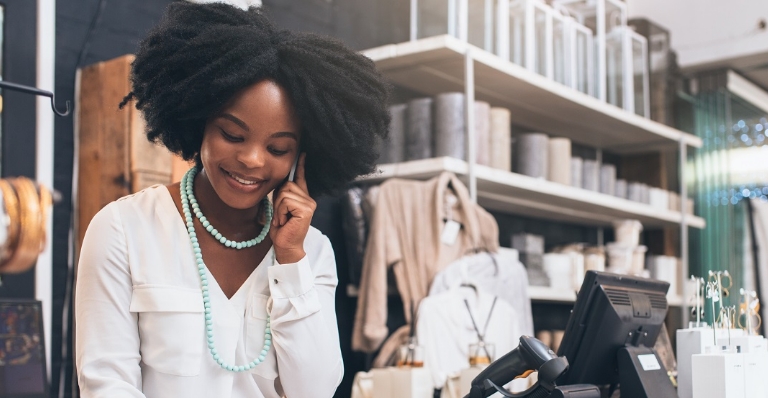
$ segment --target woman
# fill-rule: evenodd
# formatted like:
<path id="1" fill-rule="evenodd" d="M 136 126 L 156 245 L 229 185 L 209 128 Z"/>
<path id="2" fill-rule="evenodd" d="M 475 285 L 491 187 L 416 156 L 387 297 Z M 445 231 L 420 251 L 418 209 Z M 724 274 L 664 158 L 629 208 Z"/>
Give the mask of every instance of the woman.
<path id="1" fill-rule="evenodd" d="M 131 75 L 133 89 L 122 105 L 132 100 L 147 119 L 147 137 L 196 164 L 178 184 L 152 187 L 107 205 L 91 221 L 80 254 L 76 295 L 76 343 L 78 376 L 82 397 L 331 397 L 344 374 L 333 300 L 337 281 L 334 253 L 327 238 L 310 225 L 317 195 L 337 190 L 359 175 L 374 171 L 377 141 L 386 136 L 388 88 L 370 61 L 330 38 L 277 30 L 258 9 L 243 10 L 223 4 L 197 4 L 172 2 L 163 20 L 140 44 Z M 296 179 L 288 179 L 293 165 Z"/>

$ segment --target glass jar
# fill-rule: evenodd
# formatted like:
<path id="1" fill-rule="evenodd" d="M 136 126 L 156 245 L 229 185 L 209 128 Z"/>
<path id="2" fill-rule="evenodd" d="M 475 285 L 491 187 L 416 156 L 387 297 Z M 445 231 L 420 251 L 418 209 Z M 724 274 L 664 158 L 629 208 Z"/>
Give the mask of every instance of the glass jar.
<path id="1" fill-rule="evenodd" d="M 469 362 L 470 366 L 486 366 L 495 360 L 495 345 L 492 343 L 479 342 L 477 343 L 470 344 L 469 349 Z"/>
<path id="2" fill-rule="evenodd" d="M 398 367 L 424 367 L 423 351 L 423 347 L 420 346 L 416 337 L 409 337 L 407 342 L 398 347 L 397 364 Z"/>

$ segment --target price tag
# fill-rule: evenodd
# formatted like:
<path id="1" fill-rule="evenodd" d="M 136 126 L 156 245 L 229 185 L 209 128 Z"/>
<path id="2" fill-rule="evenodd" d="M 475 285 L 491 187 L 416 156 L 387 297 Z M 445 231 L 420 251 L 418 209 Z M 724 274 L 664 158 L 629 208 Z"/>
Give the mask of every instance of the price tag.
<path id="1" fill-rule="evenodd" d="M 447 245 L 451 246 L 455 244 L 461 225 L 461 224 L 453 220 L 448 220 L 445 225 L 442 231 L 441 238 L 441 242 Z"/>
<path id="2" fill-rule="evenodd" d="M 655 355 L 653 354 L 646 354 L 644 355 L 638 355 L 638 359 L 644 371 L 657 370 L 662 369 Z"/>

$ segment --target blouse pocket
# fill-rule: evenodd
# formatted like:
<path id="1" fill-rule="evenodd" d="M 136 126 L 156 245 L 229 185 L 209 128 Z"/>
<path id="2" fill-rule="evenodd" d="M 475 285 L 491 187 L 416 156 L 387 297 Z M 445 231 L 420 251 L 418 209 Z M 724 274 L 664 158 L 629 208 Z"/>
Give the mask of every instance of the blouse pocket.
<path id="1" fill-rule="evenodd" d="M 265 334 L 265 330 L 267 318 L 267 307 L 269 297 L 261 294 L 251 294 L 250 301 L 246 319 L 247 325 L 245 342 L 246 348 L 246 354 L 249 361 L 252 361 L 258 358 L 264 348 Z M 277 376 L 277 370 L 276 351 L 273 343 L 267 350 L 267 354 L 264 361 L 249 371 L 253 374 L 269 380 L 274 380 Z"/>
<path id="2" fill-rule="evenodd" d="M 159 372 L 179 376 L 195 376 L 200 373 L 205 335 L 205 326 L 203 314 L 203 302 L 200 290 L 171 286 L 142 285 L 134 287 L 129 311 L 138 313 L 141 357 L 143 363 Z"/>

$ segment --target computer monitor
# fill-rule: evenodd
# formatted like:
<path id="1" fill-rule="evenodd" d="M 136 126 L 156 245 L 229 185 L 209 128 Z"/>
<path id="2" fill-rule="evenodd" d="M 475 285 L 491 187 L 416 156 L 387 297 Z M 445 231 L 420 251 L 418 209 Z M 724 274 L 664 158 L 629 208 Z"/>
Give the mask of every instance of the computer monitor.
<path id="1" fill-rule="evenodd" d="M 647 396 L 657 398 L 677 396 L 666 371 L 652 348 L 659 334 L 668 310 L 666 295 L 670 283 L 650 279 L 592 271 L 588 271 L 578 295 L 558 351 L 558 356 L 565 356 L 570 364 L 570 370 L 557 381 L 559 385 L 584 383 L 602 386 L 621 386 L 622 398 Z M 652 384 L 663 384 L 657 387 Z"/>
<path id="2" fill-rule="evenodd" d="M 48 398 L 48 386 L 44 342 L 42 309 L 41 302 L 33 300 L 15 300 L 1 299 L 0 304 L 0 398 Z"/>

